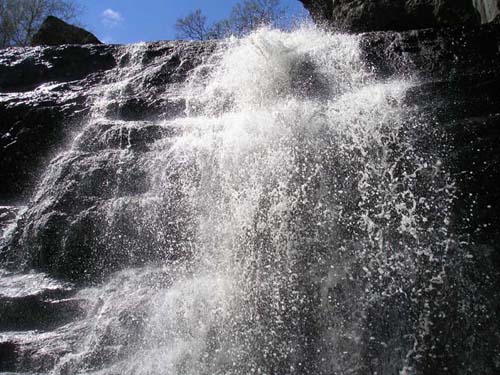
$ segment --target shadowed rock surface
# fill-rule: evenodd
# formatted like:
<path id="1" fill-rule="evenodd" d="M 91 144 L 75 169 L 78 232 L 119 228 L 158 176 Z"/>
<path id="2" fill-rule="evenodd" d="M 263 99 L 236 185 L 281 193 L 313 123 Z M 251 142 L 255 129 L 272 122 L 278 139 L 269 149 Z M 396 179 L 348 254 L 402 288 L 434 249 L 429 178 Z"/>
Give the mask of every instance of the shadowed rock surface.
<path id="1" fill-rule="evenodd" d="M 32 46 L 38 46 L 43 45 L 54 46 L 66 44 L 103 44 L 93 34 L 81 28 L 71 25 L 56 17 L 52 16 L 48 16 L 44 21 L 32 40 Z"/>
<path id="2" fill-rule="evenodd" d="M 2 271 L 0 283 L 0 313 L 2 317 L 0 324 L 0 332 L 10 331 L 47 330 L 52 330 L 73 320 L 83 313 L 79 306 L 79 301 L 70 298 L 76 293 L 69 284 L 61 283 L 39 274 L 29 274 L 13 275 Z"/>
<path id="3" fill-rule="evenodd" d="M 358 32 L 392 30 L 397 31 L 438 27 L 443 27 L 463 24 L 472 25 L 479 24 L 481 19 L 480 15 L 473 5 L 472 0 L 435 0 L 429 1 L 421 0 L 301 0 L 304 5 L 309 11 L 316 22 L 330 26 L 337 30 Z"/>
<path id="4" fill-rule="evenodd" d="M 2 119 L 0 125 L 0 201 L 9 202 L 28 197 L 40 170 L 87 117 L 92 97 L 92 89 L 101 82 L 104 72 L 116 66 L 112 48 L 105 46 L 61 46 L 57 47 L 11 48 L 0 51 L 0 115 Z"/>

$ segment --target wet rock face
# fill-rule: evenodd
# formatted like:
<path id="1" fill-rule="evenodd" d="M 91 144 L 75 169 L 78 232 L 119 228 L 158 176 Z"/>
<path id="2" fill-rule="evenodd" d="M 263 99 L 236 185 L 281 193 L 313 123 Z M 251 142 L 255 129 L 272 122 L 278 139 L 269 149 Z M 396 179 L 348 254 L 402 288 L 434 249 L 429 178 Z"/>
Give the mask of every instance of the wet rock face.
<path id="1" fill-rule="evenodd" d="M 59 355 L 67 351 L 69 346 L 76 343 L 74 339 L 67 334 L 66 324 L 72 321 L 81 319 L 84 315 L 84 308 L 87 302 L 75 296 L 76 291 L 71 284 L 58 281 L 40 273 L 30 273 L 14 274 L 0 269 L 0 334 L 0 372 L 17 372 L 44 373 L 53 367 L 55 359 L 54 354 Z M 63 336 L 67 341 L 60 340 Z"/>
<path id="2" fill-rule="evenodd" d="M 178 250 L 181 244 L 177 235 L 181 229 L 173 226 L 160 234 L 155 229 L 166 225 L 158 220 L 180 212 L 174 207 L 165 207 L 157 193 L 150 193 L 149 169 L 163 167 L 151 162 L 153 149 L 158 140 L 167 148 L 171 139 L 177 135 L 178 129 L 160 124 L 164 120 L 181 116 L 186 107 L 184 101 L 178 98 L 178 89 L 190 72 L 216 44 L 166 42 L 124 47 L 84 46 L 6 50 L 4 54 L 4 82 L 14 73 L 31 69 L 33 64 L 44 65 L 39 69 L 47 69 L 45 74 L 35 75 L 23 84 L 13 79 L 4 85 L 4 113 L 8 119 L 1 139 L 6 141 L 1 171 L 5 176 L 0 198 L 6 200 L 23 199 L 38 174 L 45 170 L 31 208 L 26 214 L 11 251 L 0 253 L 0 258 L 17 267 L 21 264 L 43 270 L 66 279 L 81 281 L 97 280 L 126 265 L 142 264 L 157 259 L 175 259 L 183 255 Z M 86 63 L 102 69 L 79 80 L 67 82 L 63 62 L 73 63 L 66 53 L 67 47 L 77 51 L 77 55 L 95 56 Z M 54 157 L 56 147 L 67 139 L 66 151 L 48 163 L 48 157 Z M 73 141 L 68 139 L 82 127 L 86 129 Z M 15 249 L 30 248 L 29 253 L 22 256 Z M 44 77 L 60 82 L 43 82 Z M 24 91 L 25 85 L 35 88 Z M 173 190 L 161 194 L 176 194 Z M 19 169 L 20 162 L 27 167 Z M 91 116 L 99 119 L 90 121 Z"/>
<path id="3" fill-rule="evenodd" d="M 437 133 L 428 136 L 439 139 L 438 144 L 446 151 L 444 161 L 454 180 L 455 196 L 453 207 L 453 230 L 472 244 L 469 249 L 472 264 L 463 264 L 461 277 L 471 280 L 477 279 L 477 270 L 487 276 L 484 285 L 493 310 L 499 311 L 500 278 L 498 272 L 500 268 L 500 222 L 498 213 L 500 209 L 500 195 L 497 186 L 500 179 L 500 89 L 500 55 L 498 46 L 500 42 L 500 27 L 496 25 L 486 25 L 479 28 L 459 28 L 436 30 L 411 31 L 404 33 L 372 33 L 366 35 L 364 48 L 367 58 L 378 72 L 387 75 L 412 73 L 416 75 L 418 84 L 408 90 L 405 101 L 427 115 L 427 121 L 434 124 Z M 450 369 L 460 363 L 461 358 L 445 358 L 441 355 L 446 351 L 437 347 L 434 355 L 435 361 L 423 364 L 422 373 L 431 374 L 444 363 Z M 498 372 L 498 339 L 485 338 L 485 351 L 480 353 L 490 364 L 491 372 Z M 447 320 L 434 325 L 435 332 L 446 333 L 446 337 L 455 337 L 457 331 L 467 328 L 454 326 L 454 311 L 447 311 Z M 491 327 L 493 323 L 479 322 L 478 331 L 482 331 L 482 325 Z M 498 328 L 493 328 L 491 332 L 498 332 Z"/>
<path id="4" fill-rule="evenodd" d="M 10 202 L 28 198 L 32 191 L 34 183 L 57 149 L 70 139 L 86 120 L 96 95 L 96 90 L 110 70 L 125 68 L 130 62 L 130 54 L 122 53 L 119 46 L 71 46 L 23 48 L 11 48 L 0 51 L 0 138 L 0 202 Z M 173 95 L 168 98 L 162 94 L 169 84 L 178 84 L 184 80 L 188 71 L 196 64 L 197 47 L 193 46 L 184 48 L 173 43 L 150 43 L 145 49 L 142 63 L 147 65 L 155 59 L 165 57 L 164 63 L 159 64 L 141 79 L 131 83 L 130 87 L 140 87 L 144 90 L 129 90 L 128 94 L 123 93 L 114 102 L 110 102 L 106 110 L 109 118 L 120 120 L 151 120 L 165 115 L 174 116 L 184 111 L 184 103 Z"/>
<path id="5" fill-rule="evenodd" d="M 320 23 L 325 23 L 333 28 L 345 31 L 363 32 L 370 31 L 396 30 L 396 31 L 465 24 L 471 25 L 480 23 L 480 17 L 471 0 L 340 0 L 336 1 L 328 0 L 301 0 L 304 5 L 310 12 L 315 20 Z"/>
<path id="6" fill-rule="evenodd" d="M 52 154 L 88 115 L 91 93 L 94 87 L 100 83 L 104 72 L 116 66 L 113 48 L 105 46 L 64 46 L 60 47 L 11 48 L 0 51 L 0 138 L 0 201 L 14 201 L 27 197 L 40 170 L 48 161 Z"/>
<path id="7" fill-rule="evenodd" d="M 17 349 L 17 344 L 10 342 L 4 342 L 0 344 L 0 370 L 5 372 L 10 371 L 15 371 L 16 367 L 16 363 L 17 357 L 16 353 Z"/>
<path id="8" fill-rule="evenodd" d="M 152 192 L 151 169 L 174 167 L 163 162 L 151 163 L 156 147 L 168 147 L 178 133 L 178 128 L 162 125 L 161 121 L 181 116 L 186 106 L 177 93 L 189 72 L 216 47 L 212 44 L 170 42 L 149 44 L 132 48 L 105 47 L 70 47 L 91 61 L 98 71 L 69 82 L 58 55 L 71 62 L 66 47 L 4 50 L 0 56 L 0 77 L 3 81 L 0 110 L 4 119 L 1 140 L 5 142 L 1 162 L 2 181 L 0 197 L 5 200 L 22 197 L 34 172 L 39 174 L 44 158 L 52 153 L 55 145 L 74 130 L 69 124 L 86 120 L 93 98 L 104 93 L 91 94 L 103 81 L 103 72 L 107 70 L 107 81 L 121 82 L 114 91 L 109 91 L 100 113 L 101 120 L 92 122 L 73 143 L 69 151 L 52 160 L 42 184 L 20 226 L 11 250 L 1 253 L 2 260 L 13 266 L 34 267 L 60 277 L 80 282 L 98 280 L 128 265 L 138 265 L 157 259 L 177 259 L 187 255 L 185 244 L 189 242 L 189 229 L 174 226 L 160 233 L 156 228 L 165 227 L 164 218 L 171 216 L 182 217 L 185 213 L 174 183 L 169 191 Z M 446 147 L 454 150 L 449 159 L 450 166 L 456 175 L 461 199 L 456 208 L 457 226 L 479 228 L 474 236 L 487 247 L 500 239 L 495 229 L 500 223 L 495 213 L 500 209 L 500 202 L 495 183 L 500 177 L 500 172 L 489 160 L 491 155 L 500 155 L 497 145 L 498 109 L 500 105 L 499 51 L 500 31 L 497 25 L 478 27 L 419 30 L 402 33 L 392 32 L 370 33 L 363 36 L 361 42 L 365 60 L 377 74 L 389 77 L 400 74 L 414 73 L 422 83 L 408 91 L 408 103 L 421 107 L 446 135 Z M 18 64 L 47 69 L 47 76 L 54 84 L 43 81 L 43 75 L 33 75 L 20 85 L 9 74 L 23 71 Z M 126 72 L 134 67 L 139 70 L 130 76 Z M 168 207 L 160 202 L 177 202 Z M 172 194 L 169 200 L 160 194 Z M 188 233 L 179 239 L 179 233 Z"/>
<path id="9" fill-rule="evenodd" d="M 497 248 L 497 257 L 500 253 L 497 245 L 500 240 L 499 227 L 500 194 L 495 186 L 500 179 L 500 169 L 498 165 L 500 158 L 500 112 L 500 72 L 498 68 L 500 61 L 500 27 L 496 25 L 485 25 L 479 28 L 454 28 L 435 30 L 410 31 L 403 33 L 368 33 L 362 42 L 366 60 L 371 62 L 374 70 L 389 77 L 395 74 L 415 74 L 420 83 L 408 90 L 407 101 L 415 105 L 430 116 L 430 120 L 446 135 L 443 139 L 444 144 L 450 150 L 447 161 L 457 183 L 456 224 L 464 232 L 469 234 L 478 243 L 487 244 Z"/>
<path id="10" fill-rule="evenodd" d="M 0 283 L 0 313 L 2 317 L 0 324 L 0 331 L 33 330 L 51 330 L 63 325 L 82 314 L 77 300 L 72 298 L 75 292 L 69 284 L 61 283 L 51 279 L 41 274 L 34 274 L 14 275 L 1 271 L 2 279 Z"/>
<path id="11" fill-rule="evenodd" d="M 38 31 L 33 37 L 32 46 L 47 45 L 53 46 L 67 44 L 101 44 L 101 42 L 91 33 L 81 28 L 69 24 L 54 16 L 48 16 L 44 21 Z"/>
<path id="12" fill-rule="evenodd" d="M 43 83 L 54 82 L 60 83 L 86 79 L 89 75 L 108 70 L 116 65 L 113 53 L 116 47 L 108 46 L 60 46 L 56 47 L 38 47 L 34 48 L 18 47 L 9 48 L 1 51 L 0 58 L 0 93 L 25 92 L 33 90 Z"/>

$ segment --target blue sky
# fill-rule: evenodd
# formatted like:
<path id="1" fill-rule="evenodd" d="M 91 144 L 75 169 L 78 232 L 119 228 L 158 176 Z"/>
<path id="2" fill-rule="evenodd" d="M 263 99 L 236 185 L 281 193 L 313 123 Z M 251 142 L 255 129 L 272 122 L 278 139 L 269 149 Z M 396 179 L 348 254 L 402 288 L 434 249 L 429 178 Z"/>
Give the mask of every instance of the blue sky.
<path id="1" fill-rule="evenodd" d="M 101 40 L 108 43 L 130 43 L 144 41 L 175 39 L 175 31 L 174 26 L 177 19 L 186 15 L 199 7 L 209 20 L 215 21 L 225 17 L 229 14 L 231 7 L 239 1 L 235 0 L 122 0 L 76 0 L 85 8 L 80 21 L 85 28 L 92 32 Z M 288 8 L 290 16 L 302 16 L 306 14 L 299 0 L 282 0 L 282 4 Z"/>

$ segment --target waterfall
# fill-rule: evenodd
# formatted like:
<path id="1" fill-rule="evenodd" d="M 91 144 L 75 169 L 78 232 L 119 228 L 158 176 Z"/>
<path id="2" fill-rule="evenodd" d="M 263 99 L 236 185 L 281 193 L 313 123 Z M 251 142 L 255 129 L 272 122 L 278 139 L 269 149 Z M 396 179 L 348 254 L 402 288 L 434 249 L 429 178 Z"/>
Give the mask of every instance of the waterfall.
<path id="1" fill-rule="evenodd" d="M 94 253 L 81 255 L 73 261 L 75 270 L 91 276 L 112 269 L 113 275 L 78 292 L 77 298 L 86 301 L 86 317 L 65 328 L 78 343 L 56 359 L 52 374 L 64 374 L 275 375 L 392 374 L 468 373 L 472 362 L 479 369 L 483 359 L 473 358 L 481 348 L 471 349 L 478 338 L 475 327 L 482 322 L 480 310 L 487 307 L 481 296 L 481 286 L 465 270 L 473 262 L 466 246 L 453 231 L 452 212 L 455 185 L 443 161 L 447 151 L 438 147 L 441 132 L 433 126 L 433 118 L 405 99 L 407 90 L 416 83 L 410 76 L 381 80 L 362 59 L 358 36 L 329 34 L 315 29 L 304 28 L 289 33 L 263 28 L 244 38 L 221 41 L 176 89 L 176 103 L 184 103 L 184 110 L 173 116 L 167 109 L 154 119 L 127 119 L 112 103 L 147 87 L 147 69 L 161 69 L 162 60 L 146 67 L 144 45 L 123 47 L 122 66 L 97 93 L 92 118 L 67 151 L 55 158 L 38 188 L 28 219 L 22 241 L 37 244 L 41 213 L 61 202 L 60 187 L 76 182 L 81 168 L 112 164 L 118 171 L 113 179 L 97 171 L 90 190 L 108 197 L 102 207 L 86 207 L 84 202 L 69 199 L 73 209 L 88 213 L 81 223 L 100 218 L 87 233 Z M 83 270 L 88 257 L 106 254 L 107 261 Z M 151 147 L 143 154 L 136 153 L 141 137 L 151 137 Z M 164 100 L 162 92 L 152 92 L 148 100 Z M 60 261 L 65 254 L 49 254 L 51 263 Z M 68 233 L 64 246 L 76 246 Z M 462 331 L 451 321 L 464 323 Z"/>

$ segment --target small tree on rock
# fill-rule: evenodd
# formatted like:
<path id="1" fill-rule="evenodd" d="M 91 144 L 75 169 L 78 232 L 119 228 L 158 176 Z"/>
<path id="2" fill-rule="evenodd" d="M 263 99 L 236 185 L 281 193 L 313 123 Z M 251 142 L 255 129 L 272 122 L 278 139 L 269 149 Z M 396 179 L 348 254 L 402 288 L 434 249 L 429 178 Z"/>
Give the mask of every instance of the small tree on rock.
<path id="1" fill-rule="evenodd" d="M 183 18 L 179 18 L 176 22 L 175 27 L 177 31 L 177 38 L 182 39 L 204 40 L 209 39 L 209 31 L 207 27 L 207 19 L 202 13 L 200 9 L 198 9 Z"/>

